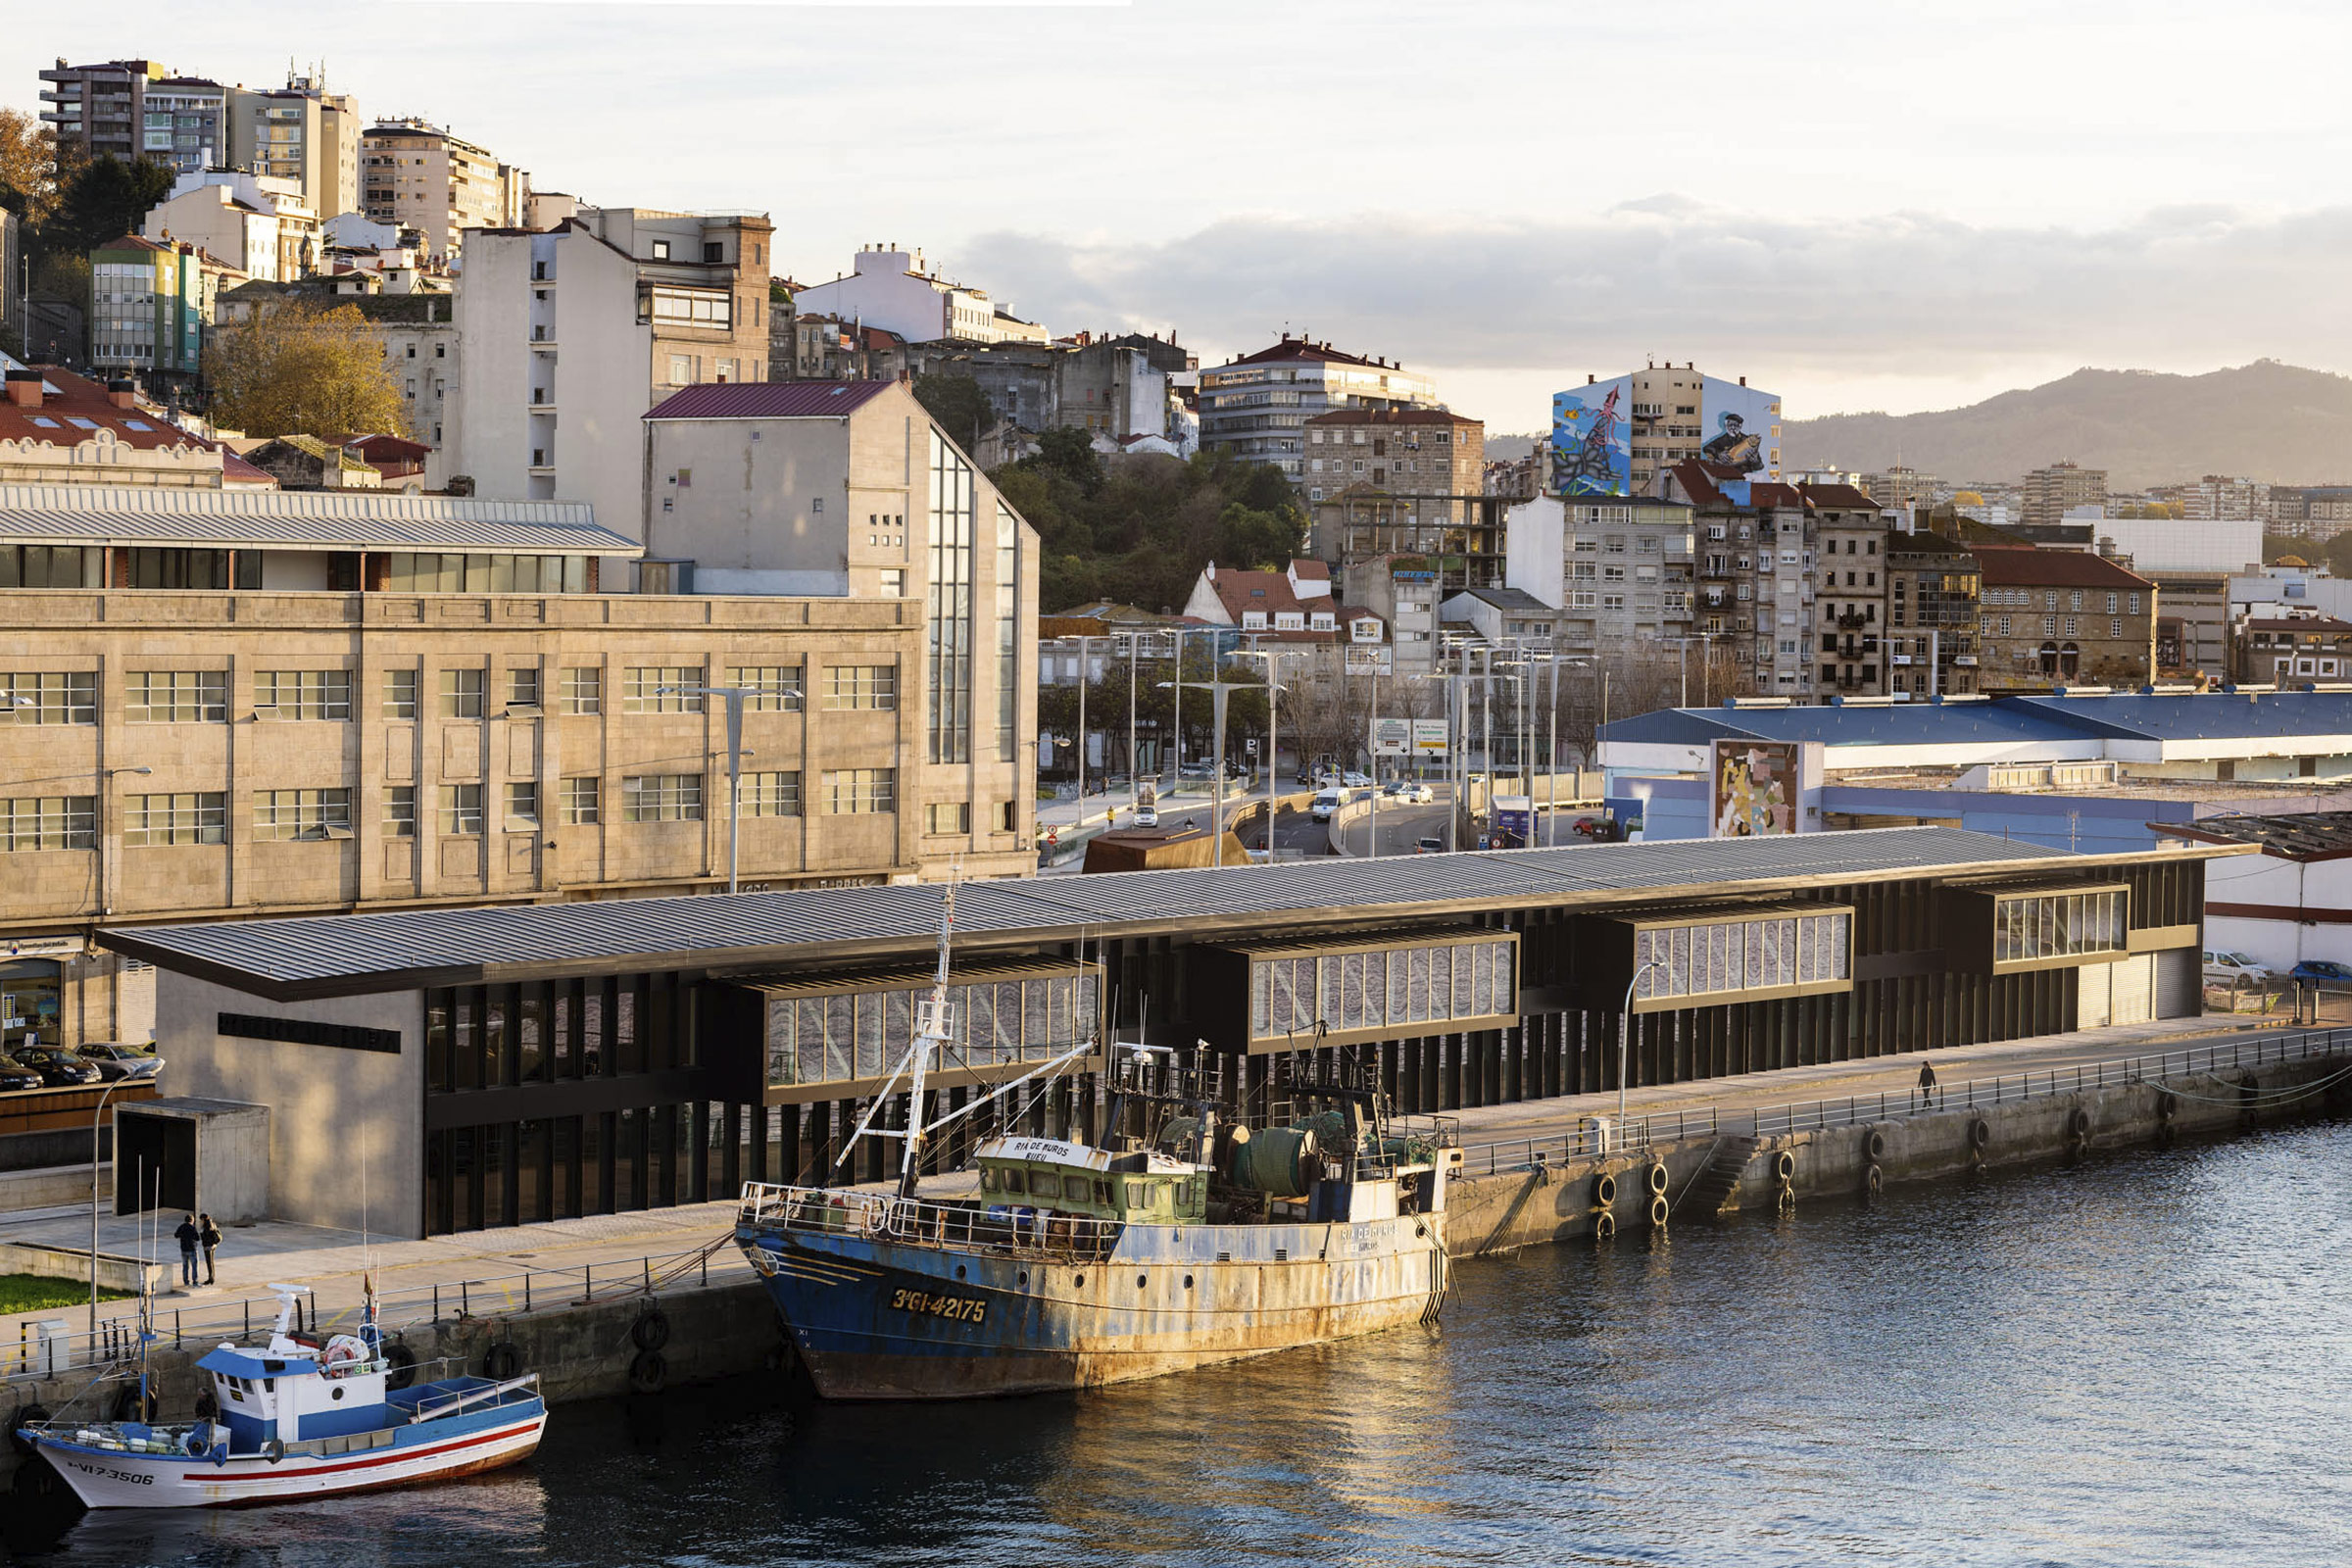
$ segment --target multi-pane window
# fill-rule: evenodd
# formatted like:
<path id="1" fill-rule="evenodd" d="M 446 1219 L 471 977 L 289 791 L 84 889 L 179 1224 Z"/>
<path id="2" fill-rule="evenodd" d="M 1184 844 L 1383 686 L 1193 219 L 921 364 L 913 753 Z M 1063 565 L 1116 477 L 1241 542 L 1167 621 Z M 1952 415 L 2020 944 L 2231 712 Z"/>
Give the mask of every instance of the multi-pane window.
<path id="1" fill-rule="evenodd" d="M 936 430 L 931 436 L 930 490 L 931 533 L 926 643 L 929 677 L 926 727 L 927 758 L 933 763 L 956 763 L 970 760 L 973 561 L 976 529 L 975 472 Z"/>
<path id="2" fill-rule="evenodd" d="M 560 803 L 563 822 L 567 825 L 595 825 L 601 821 L 601 780 L 596 776 L 566 777 L 560 782 Z"/>
<path id="3" fill-rule="evenodd" d="M 351 791 L 347 788 L 322 788 L 254 791 L 253 834 L 256 840 L 294 840 L 351 836 Z"/>
<path id="4" fill-rule="evenodd" d="M 542 672 L 537 666 L 511 668 L 508 672 L 506 703 L 509 709 L 539 709 L 542 703 Z"/>
<path id="5" fill-rule="evenodd" d="M 420 670 L 410 669 L 389 669 L 384 672 L 384 687 L 382 701 L 382 715 L 385 719 L 412 720 L 417 718 L 420 691 Z"/>
<path id="6" fill-rule="evenodd" d="M 530 556 L 394 553 L 386 555 L 385 592 L 582 593 L 588 591 L 589 558 L 582 556 Z"/>
<path id="7" fill-rule="evenodd" d="M 803 710 L 802 668 L 798 665 L 788 666 L 734 666 L 728 670 L 728 685 L 747 693 L 742 704 L 747 711 L 776 711 L 797 712 Z"/>
<path id="8" fill-rule="evenodd" d="M 509 826 L 536 827 L 539 821 L 540 809 L 539 785 L 534 781 L 509 781 L 505 787 L 506 819 Z"/>
<path id="9" fill-rule="evenodd" d="M 832 770 L 824 773 L 827 814 L 861 814 L 894 812 L 896 808 L 896 768 Z"/>
<path id="10" fill-rule="evenodd" d="M 1332 1032 L 1423 1023 L 1443 1027 L 1452 1021 L 1508 1014 L 1517 1011 L 1514 949 L 1508 942 L 1475 942 L 1316 955 L 1252 957 L 1250 978 L 1252 1039 L 1313 1035 L 1319 1022 Z"/>
<path id="11" fill-rule="evenodd" d="M 1638 999 L 1705 995 L 1847 980 L 1853 916 L 1847 910 L 1821 914 L 1786 915 L 1649 928 L 1636 932 L 1636 964 L 1642 965 L 1635 994 Z"/>
<path id="12" fill-rule="evenodd" d="M 2082 894 L 2041 895 L 2000 899 L 1995 906 L 1994 962 L 2015 962 L 2121 951 L 2127 947 L 2125 893 L 2121 889 Z"/>
<path id="13" fill-rule="evenodd" d="M 798 816 L 802 814 L 802 774 L 798 770 L 761 772 L 744 775 L 740 782 L 740 811 L 744 816 Z"/>
<path id="14" fill-rule="evenodd" d="M 96 672 L 0 672 L 0 703 L 19 724 L 95 724 Z"/>
<path id="15" fill-rule="evenodd" d="M 123 839 L 124 847 L 156 847 L 168 845 L 217 845 L 226 843 L 225 793 L 220 792 L 132 796 L 126 799 Z"/>
<path id="16" fill-rule="evenodd" d="M 0 545 L 0 588 L 75 588 L 103 586 L 105 551 L 99 548 L 75 546 Z"/>
<path id="17" fill-rule="evenodd" d="M 999 761 L 1014 761 L 1017 746 L 1019 613 L 1018 550 L 1019 519 L 1001 500 L 997 506 L 996 538 L 996 576 L 998 654 L 998 699 L 997 749 Z"/>
<path id="18" fill-rule="evenodd" d="M 440 790 L 440 829 L 445 836 L 479 836 L 485 831 L 483 786 L 476 784 L 443 785 Z"/>
<path id="19" fill-rule="evenodd" d="M 623 821 L 642 822 L 676 820 L 702 820 L 704 801 L 704 779 L 700 774 L 631 775 L 623 779 Z"/>
<path id="20" fill-rule="evenodd" d="M 351 716 L 350 674 L 342 670 L 309 670 L 301 671 L 260 671 L 255 676 L 255 713 L 265 719 L 348 720 Z"/>
<path id="21" fill-rule="evenodd" d="M 829 665 L 826 708 L 830 710 L 896 710 L 898 696 L 897 668 L 889 664 Z"/>
<path id="22" fill-rule="evenodd" d="M 572 666 L 564 668 L 562 678 L 562 704 L 564 712 L 575 715 L 594 715 L 602 712 L 603 685 L 603 669 L 597 666 Z"/>
<path id="23" fill-rule="evenodd" d="M 705 702 L 701 694 L 705 676 L 701 666 L 629 666 L 624 672 L 623 712 L 702 712 Z"/>
<path id="24" fill-rule="evenodd" d="M 125 676 L 125 718 L 127 722 L 225 722 L 227 678 L 225 671 L 134 671 Z"/>
<path id="25" fill-rule="evenodd" d="M 928 831 L 934 834 L 964 834 L 970 831 L 970 806 L 968 802 L 933 803 L 927 809 Z"/>
<path id="26" fill-rule="evenodd" d="M 906 1053 L 920 1004 L 928 1000 L 929 982 L 890 989 L 771 996 L 767 1002 L 766 1077 L 770 1085 L 807 1084 L 883 1077 Z M 1102 989 L 1098 975 L 1090 973 L 964 980 L 948 987 L 951 1060 L 966 1067 L 1050 1059 L 1100 1036 Z"/>
<path id="27" fill-rule="evenodd" d="M 443 669 L 439 675 L 439 715 L 445 718 L 482 718 L 485 712 L 486 670 L 480 668 Z"/>
<path id="28" fill-rule="evenodd" d="M 414 838 L 416 833 L 416 791 L 415 785 L 392 785 L 385 788 L 382 832 L 388 838 Z"/>
<path id="29" fill-rule="evenodd" d="M 91 850 L 95 843 L 95 796 L 32 797 L 0 800 L 0 851 L 9 853 L 52 850 Z"/>

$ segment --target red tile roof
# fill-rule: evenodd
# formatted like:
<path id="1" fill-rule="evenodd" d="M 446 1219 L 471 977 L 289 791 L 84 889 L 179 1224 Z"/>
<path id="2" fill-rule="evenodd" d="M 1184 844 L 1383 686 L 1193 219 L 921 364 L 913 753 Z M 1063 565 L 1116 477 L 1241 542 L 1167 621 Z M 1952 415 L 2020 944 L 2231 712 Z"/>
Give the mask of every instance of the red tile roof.
<path id="1" fill-rule="evenodd" d="M 92 439 L 98 427 L 110 430 L 122 445 L 146 451 L 181 445 L 205 450 L 212 444 L 169 422 L 161 414 L 149 408 L 118 409 L 112 403 L 105 384 L 63 369 L 35 367 L 54 393 L 45 395 L 40 409 L 24 408 L 0 399 L 0 440 L 32 440 L 68 448 Z M 72 422 L 77 419 L 89 421 L 88 426 Z"/>
<path id="2" fill-rule="evenodd" d="M 2040 549 L 2031 546 L 1995 546 L 1979 543 L 1971 545 L 1971 552 L 1979 562 L 1984 587 L 2081 587 L 2149 589 L 2155 583 L 2102 557 L 2082 551 Z"/>
<path id="3" fill-rule="evenodd" d="M 1330 349 L 1329 345 L 1285 336 L 1273 346 L 1227 362 L 1234 365 L 1301 361 L 1353 365 L 1379 368 L 1401 368 L 1396 366 L 1378 366 L 1375 361 Z"/>
<path id="4" fill-rule="evenodd" d="M 1413 409 L 1381 411 L 1344 410 L 1312 416 L 1304 421 L 1306 426 L 1358 424 L 1477 426 L 1483 428 L 1483 421 L 1442 410 Z"/>
<path id="5" fill-rule="evenodd" d="M 1878 510 L 1879 504 L 1870 496 L 1856 487 L 1841 483 L 1808 484 L 1799 486 L 1808 506 L 1816 508 Z"/>
<path id="6" fill-rule="evenodd" d="M 839 416 L 848 415 L 894 385 L 890 380 L 712 383 L 683 388 L 642 416 L 646 420 L 699 418 L 783 418 Z"/>

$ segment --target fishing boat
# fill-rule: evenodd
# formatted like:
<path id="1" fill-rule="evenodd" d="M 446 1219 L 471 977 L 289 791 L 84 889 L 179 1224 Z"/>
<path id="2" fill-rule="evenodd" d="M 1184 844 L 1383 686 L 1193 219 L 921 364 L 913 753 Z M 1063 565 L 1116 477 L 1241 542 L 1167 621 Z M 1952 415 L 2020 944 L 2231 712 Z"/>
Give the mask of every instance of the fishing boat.
<path id="1" fill-rule="evenodd" d="M 460 1375 L 419 1382 L 414 1356 L 402 1346 L 386 1343 L 376 1320 L 372 1291 L 358 1332 L 319 1339 L 297 1331 L 305 1286 L 272 1285 L 281 1309 L 266 1347 L 222 1344 L 200 1358 L 219 1414 L 184 1422 L 74 1422 L 64 1416 L 19 1431 L 88 1508 L 219 1507 L 289 1501 L 449 1479 L 499 1468 L 528 1458 L 539 1443 L 548 1417 L 535 1373 L 498 1380 Z M 133 1409 L 152 1408 L 142 1368 Z"/>
<path id="2" fill-rule="evenodd" d="M 930 1400 L 1065 1390 L 1125 1382 L 1437 1319 L 1449 1282 L 1445 1241 L 1446 1179 L 1462 1157 L 1449 1122 L 1392 1118 L 1379 1092 L 1333 1071 L 1281 1084 L 1283 1098 L 1249 1115 L 1210 1093 L 1205 1064 L 1162 1046 L 1114 1045 L 1108 1065 L 1113 1090 L 1102 1143 L 1021 1135 L 988 1137 L 973 1149 L 979 1191 L 972 1197 L 923 1199 L 916 1185 L 928 1142 L 957 1120 L 1100 1048 L 1091 1041 L 952 1114 L 926 1123 L 925 1073 L 956 1033 L 947 994 L 951 893 L 934 987 L 916 1008 L 909 1048 L 854 1136 L 902 1140 L 900 1179 L 891 1192 L 751 1184 L 744 1191 L 735 1237 L 768 1291 L 821 1396 L 844 1400 Z M 904 1078 L 910 1092 L 906 1128 L 872 1127 L 889 1089 Z"/>

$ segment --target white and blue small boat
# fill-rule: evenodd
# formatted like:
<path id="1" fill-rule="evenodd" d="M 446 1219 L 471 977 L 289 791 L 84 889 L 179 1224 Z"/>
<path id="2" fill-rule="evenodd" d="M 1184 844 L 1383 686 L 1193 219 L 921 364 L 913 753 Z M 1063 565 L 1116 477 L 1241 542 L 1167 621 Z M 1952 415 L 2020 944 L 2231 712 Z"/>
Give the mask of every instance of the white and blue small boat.
<path id="1" fill-rule="evenodd" d="M 303 1287 L 277 1285 L 280 1312 L 266 1348 L 222 1344 L 196 1363 L 210 1377 L 219 1417 L 176 1423 L 126 1421 L 76 1424 L 64 1416 L 21 1432 L 88 1508 L 220 1507 L 298 1500 L 448 1479 L 495 1469 L 526 1459 L 539 1444 L 548 1417 L 535 1373 L 503 1380 L 457 1376 L 416 1383 L 415 1358 L 403 1347 L 386 1344 L 375 1320 L 372 1292 L 360 1331 L 317 1341 L 295 1333 Z"/>

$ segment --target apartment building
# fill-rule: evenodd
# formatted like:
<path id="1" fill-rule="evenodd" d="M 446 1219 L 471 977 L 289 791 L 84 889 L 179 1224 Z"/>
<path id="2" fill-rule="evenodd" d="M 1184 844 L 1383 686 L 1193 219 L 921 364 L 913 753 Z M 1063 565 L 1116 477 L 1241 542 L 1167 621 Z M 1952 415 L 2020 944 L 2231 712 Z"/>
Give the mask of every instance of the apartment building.
<path id="1" fill-rule="evenodd" d="M 149 211 L 141 226 L 142 237 L 158 241 L 178 240 L 194 246 L 255 280 L 291 281 L 316 270 L 323 251 L 320 223 L 295 179 L 237 171 L 206 170 L 181 175 L 165 201 Z"/>
<path id="2" fill-rule="evenodd" d="M 1936 475 L 1898 465 L 1882 471 L 1863 473 L 1858 484 L 1880 507 L 1893 510 L 1931 506 L 1940 491 L 1947 489 Z"/>
<path id="3" fill-rule="evenodd" d="M 884 328 L 911 344 L 950 340 L 970 344 L 1049 341 L 1045 328 L 1010 316 L 985 292 L 927 271 L 921 250 L 910 253 L 876 244 L 857 252 L 852 272 L 794 292 L 795 314 L 821 316 Z"/>
<path id="4" fill-rule="evenodd" d="M 1387 626 L 1391 649 L 1391 671 L 1400 676 L 1428 676 L 1436 670 L 1443 630 L 1442 603 L 1446 591 L 1437 560 L 1410 554 L 1360 559 L 1349 563 L 1338 578 L 1346 606 L 1377 616 Z"/>
<path id="5" fill-rule="evenodd" d="M 639 209 L 583 209 L 551 232 L 481 228 L 470 232 L 454 311 L 463 362 L 445 385 L 443 465 L 447 474 L 469 477 L 478 496 L 587 501 L 616 526 L 632 530 L 646 510 L 646 455 L 639 417 L 657 402 L 687 385 L 763 381 L 766 374 L 770 224 L 762 215 L 699 216 Z"/>
<path id="6" fill-rule="evenodd" d="M 1781 447 L 1782 402 L 1778 395 L 1695 371 L 1694 365 L 1654 365 L 1607 379 L 1590 376 L 1587 385 L 1554 394 L 1549 492 L 1566 498 L 1655 494 L 1659 473 L 1680 462 L 1704 462 L 1738 480 L 1781 481 L 1786 477 Z"/>
<path id="7" fill-rule="evenodd" d="M 1695 511 L 1688 502 L 1655 498 L 1564 501 L 1554 495 L 1513 505 L 1508 513 L 1507 584 L 1557 610 L 1558 652 L 1586 656 L 1625 650 L 1648 642 L 1684 643 L 1696 635 L 1693 605 Z"/>
<path id="8" fill-rule="evenodd" d="M 416 294 L 369 296 L 352 301 L 382 336 L 386 363 L 401 389 L 411 433 L 434 450 L 425 474 L 427 488 L 441 489 L 445 471 L 441 451 L 461 362 L 453 295 Z"/>
<path id="9" fill-rule="evenodd" d="M 1884 513 L 1870 494 L 1846 485 L 1798 485 L 1812 523 L 1820 666 L 1817 685 L 1824 694 L 1876 695 L 1891 690 L 1892 652 L 1886 641 L 1891 576 L 1883 551 L 1888 530 Z"/>
<path id="10" fill-rule="evenodd" d="M 520 222 L 528 186 L 528 173 L 502 164 L 486 149 L 418 119 L 380 122 L 361 135 L 358 154 L 362 209 L 370 220 L 418 233 L 427 256 L 444 261 L 462 254 L 466 229 L 510 227 Z"/>
<path id="11" fill-rule="evenodd" d="M 1114 442 L 1133 437 L 1172 438 L 1176 433 L 1176 379 L 1197 367 L 1197 359 L 1171 341 L 1141 333 L 1098 337 L 1085 333 L 1049 343 L 1009 341 L 979 345 L 945 340 L 905 345 L 905 363 L 917 374 L 970 376 L 986 396 L 997 417 L 1022 429 L 1078 428 Z"/>
<path id="12" fill-rule="evenodd" d="M 1664 499 L 1687 502 L 1693 508 L 1694 608 L 1692 633 L 1721 645 L 1738 672 L 1752 679 L 1755 694 L 1806 702 L 1816 693 L 1818 637 L 1825 628 L 1817 622 L 1814 520 L 1797 486 L 1742 477 L 1736 468 L 1687 459 L 1662 469 L 1656 480 Z"/>
<path id="13" fill-rule="evenodd" d="M 2352 674 L 2352 621 L 2311 612 L 2286 616 L 2264 616 L 2242 610 L 2231 623 L 2232 679 L 2244 684 L 2273 684 L 2283 687 L 2314 680 L 2339 681 Z"/>
<path id="14" fill-rule="evenodd" d="M 91 252 L 90 365 L 109 377 L 134 377 L 156 387 L 191 384 L 200 370 L 203 330 L 212 318 L 212 297 L 207 288 L 207 274 L 195 247 L 177 241 L 166 243 L 126 234 Z"/>
<path id="15" fill-rule="evenodd" d="M 862 826 L 908 864 L 956 864 L 967 877 L 1020 876 L 1032 869 L 1037 684 L 1037 535 L 902 382 L 716 383 L 679 390 L 642 416 L 648 466 L 647 552 L 697 593 L 790 598 L 819 605 L 890 606 L 906 618 L 912 640 L 891 658 L 836 659 L 820 678 L 825 707 L 890 756 L 801 753 L 827 813 L 881 817 Z"/>
<path id="16" fill-rule="evenodd" d="M 1988 693 L 2045 690 L 2058 685 L 2095 685 L 2130 689 L 2147 682 L 2155 665 L 2155 625 L 2159 593 L 2157 583 L 2099 556 L 2080 551 L 1992 546 L 1979 541 L 1969 546 L 1982 570 L 1983 659 L 1980 689 Z"/>
<path id="17" fill-rule="evenodd" d="M 289 73 L 284 88 L 252 90 L 239 87 L 229 91 L 225 115 L 229 134 L 226 163 L 257 174 L 292 182 L 318 220 L 360 210 L 363 200 L 360 176 L 363 129 L 355 101 L 348 95 L 327 92 L 322 75 Z"/>
<path id="18" fill-rule="evenodd" d="M 1319 416 L 1341 410 L 1371 411 L 1439 407 L 1434 384 L 1428 377 L 1379 358 L 1366 359 L 1333 349 L 1330 344 L 1285 335 L 1274 345 L 1200 373 L 1199 412 L 1202 448 L 1228 450 L 1249 460 L 1276 465 L 1302 491 L 1308 489 L 1306 421 Z"/>
<path id="19" fill-rule="evenodd" d="M 1968 695 L 1980 690 L 1982 569 L 1970 550 L 1934 532 L 1890 530 L 1885 538 L 1888 593 L 1885 634 L 1889 693 L 1920 695 Z"/>
<path id="20" fill-rule="evenodd" d="M 2082 467 L 2068 460 L 2029 472 L 2023 483 L 2022 525 L 2029 528 L 2051 528 L 2059 525 L 2070 511 L 2086 506 L 2104 506 L 2107 499 L 2106 470 Z"/>
<path id="21" fill-rule="evenodd" d="M 223 121 L 224 91 L 217 82 L 175 76 L 160 62 L 125 59 L 76 67 L 59 57 L 54 68 L 40 72 L 41 120 L 53 131 L 60 152 L 94 158 L 108 154 L 126 161 L 146 156 L 166 162 L 183 172 L 226 155 Z"/>

